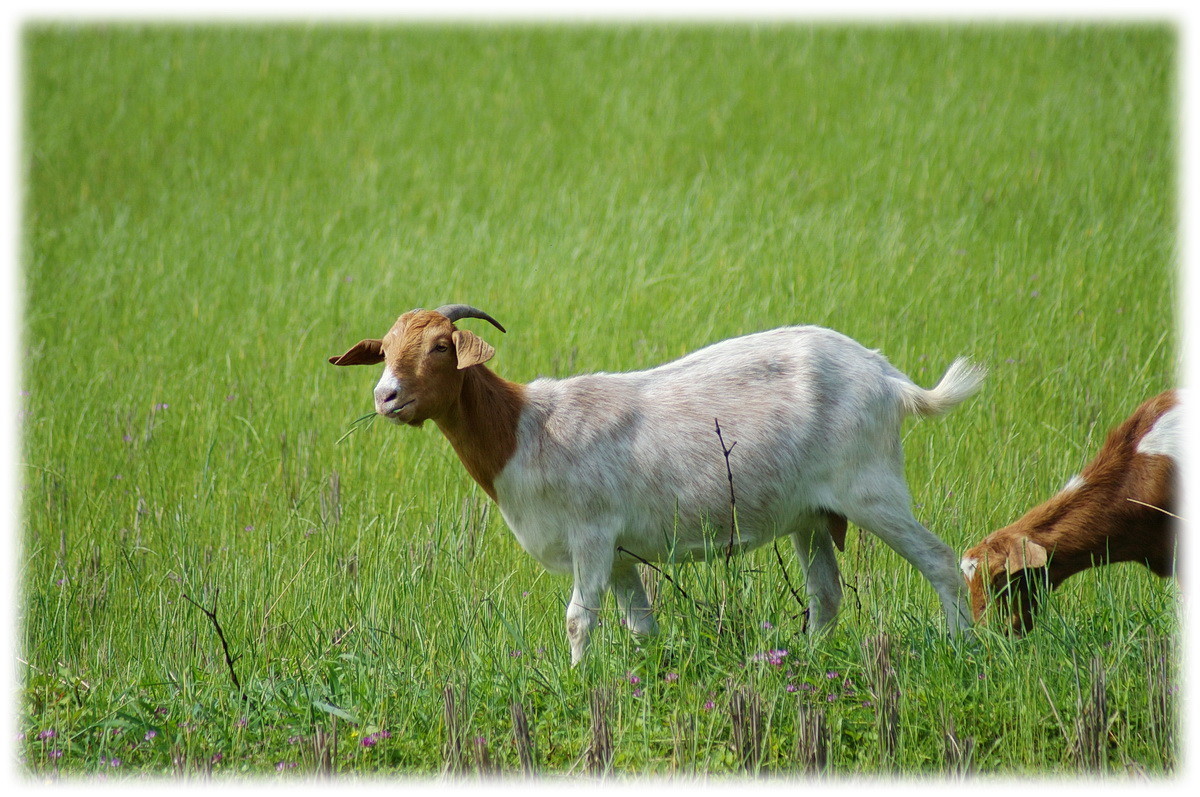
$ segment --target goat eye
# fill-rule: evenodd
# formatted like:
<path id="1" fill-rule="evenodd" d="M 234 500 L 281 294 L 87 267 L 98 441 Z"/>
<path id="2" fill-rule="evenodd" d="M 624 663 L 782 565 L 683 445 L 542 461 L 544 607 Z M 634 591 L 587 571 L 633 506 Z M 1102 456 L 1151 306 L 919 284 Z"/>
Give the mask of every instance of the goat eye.
<path id="1" fill-rule="evenodd" d="M 448 351 L 449 347 L 445 344 L 438 344 L 434 350 L 438 352 L 443 352 Z"/>

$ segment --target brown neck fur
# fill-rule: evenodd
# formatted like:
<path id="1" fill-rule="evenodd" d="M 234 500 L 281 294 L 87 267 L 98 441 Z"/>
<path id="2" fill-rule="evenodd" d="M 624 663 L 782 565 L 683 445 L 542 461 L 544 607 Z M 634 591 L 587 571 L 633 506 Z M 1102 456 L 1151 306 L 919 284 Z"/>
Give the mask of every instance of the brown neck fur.
<path id="1" fill-rule="evenodd" d="M 1162 414 L 1177 402 L 1174 394 L 1168 393 L 1150 400 L 1110 433 L 1099 453 L 1081 473 L 1083 486 L 1056 496 L 1030 511 L 1013 526 L 1027 530 L 1029 537 L 1053 552 L 1048 572 L 1055 587 L 1069 576 L 1103 561 L 1143 561 L 1162 576 L 1173 570 L 1174 551 L 1169 517 L 1158 509 L 1174 512 L 1174 462 L 1168 457 L 1137 454 L 1137 445 Z"/>
<path id="2" fill-rule="evenodd" d="M 464 378 L 458 400 L 441 416 L 433 419 L 454 448 L 469 473 L 492 499 L 496 500 L 494 481 L 516 450 L 518 421 L 525 402 L 525 386 L 502 379 L 481 364 L 463 370 Z"/>

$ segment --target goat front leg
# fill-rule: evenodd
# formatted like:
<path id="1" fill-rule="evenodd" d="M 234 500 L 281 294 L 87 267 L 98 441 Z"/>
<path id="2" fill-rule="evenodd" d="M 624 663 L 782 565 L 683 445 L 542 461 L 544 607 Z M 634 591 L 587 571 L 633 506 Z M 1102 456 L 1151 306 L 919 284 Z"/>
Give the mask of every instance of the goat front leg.
<path id="1" fill-rule="evenodd" d="M 658 627 L 649 604 L 641 577 L 634 562 L 619 558 L 614 562 L 611 574 L 611 586 L 619 608 L 624 616 L 627 626 L 636 634 L 646 636 L 657 635 Z"/>
<path id="2" fill-rule="evenodd" d="M 603 550 L 590 550 L 574 552 L 572 564 L 574 583 L 571 598 L 566 610 L 566 630 L 571 649 L 573 667 L 584 659 L 591 629 L 596 623 L 596 614 L 600 607 L 604 592 L 608 588 L 610 574 L 612 569 L 613 551 L 607 547 Z"/>

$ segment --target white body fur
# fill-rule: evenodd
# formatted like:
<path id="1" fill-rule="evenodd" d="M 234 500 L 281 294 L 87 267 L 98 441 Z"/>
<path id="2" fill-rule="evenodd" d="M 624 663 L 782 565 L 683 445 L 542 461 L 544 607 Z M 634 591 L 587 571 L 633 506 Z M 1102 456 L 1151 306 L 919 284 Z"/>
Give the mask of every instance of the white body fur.
<path id="1" fill-rule="evenodd" d="M 738 514 L 737 549 L 750 549 L 791 534 L 806 576 L 814 632 L 832 625 L 842 596 L 829 526 L 831 513 L 874 533 L 916 567 L 938 591 L 952 633 L 971 623 L 955 552 L 913 518 L 903 467 L 899 425 L 906 414 L 939 415 L 977 390 L 984 372 L 958 359 L 934 390 L 917 387 L 881 355 L 836 332 L 818 327 L 789 327 L 727 340 L 650 371 L 537 380 L 529 384 L 517 431 L 517 450 L 494 482 L 499 508 L 523 547 L 549 570 L 573 574 L 575 584 L 566 619 L 574 663 L 581 660 L 604 590 L 611 586 L 632 630 L 645 634 L 657 630 L 636 567 L 637 558 L 617 551 L 620 547 L 649 562 L 723 555 L 731 533 L 728 477 L 714 422 L 719 421 L 730 456 Z"/>

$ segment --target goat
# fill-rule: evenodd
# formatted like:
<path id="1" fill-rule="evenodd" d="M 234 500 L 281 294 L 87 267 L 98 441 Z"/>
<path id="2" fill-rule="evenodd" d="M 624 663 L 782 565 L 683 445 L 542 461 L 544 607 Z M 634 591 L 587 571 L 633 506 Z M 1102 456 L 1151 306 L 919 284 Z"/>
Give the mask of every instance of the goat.
<path id="1" fill-rule="evenodd" d="M 376 412 L 394 422 L 418 426 L 433 419 L 475 480 L 494 501 L 522 547 L 550 571 L 573 575 L 573 591 L 565 615 L 573 665 L 582 660 L 604 591 L 611 587 L 628 626 L 639 635 L 658 631 L 635 563 L 710 558 L 728 542 L 729 552 L 748 550 L 790 534 L 805 574 L 814 633 L 832 627 L 841 599 L 834 538 L 844 539 L 847 520 L 877 535 L 929 579 L 940 598 L 952 634 L 971 625 L 966 595 L 952 549 L 913 518 L 898 429 L 905 415 L 937 416 L 977 391 L 985 371 L 960 357 L 933 390 L 921 389 L 879 354 L 832 330 L 811 326 L 781 328 L 718 342 L 668 364 L 640 372 L 590 374 L 516 385 L 483 366 L 495 354 L 491 345 L 453 323 L 465 318 L 483 319 L 504 330 L 490 315 L 467 305 L 447 305 L 435 311 L 416 309 L 401 315 L 384 338 L 363 340 L 330 362 L 338 366 L 387 362 L 374 392 Z M 726 468 L 713 432 L 715 420 L 736 450 L 731 459 L 737 476 L 737 534 L 723 522 L 731 514 Z"/>
<path id="2" fill-rule="evenodd" d="M 1096 457 L 1058 493 L 1011 524 L 996 531 L 965 553 L 960 566 L 969 588 L 974 619 L 980 621 L 993 595 L 1009 615 L 1011 631 L 1019 635 L 1031 630 L 1042 597 L 1072 575 L 1094 566 L 1125 561 L 1141 562 L 1160 577 L 1176 574 L 1176 533 L 1174 521 L 1177 499 L 1176 477 L 1182 446 L 1182 412 L 1179 392 L 1171 389 L 1141 404 L 1128 419 L 1112 430 Z"/>

